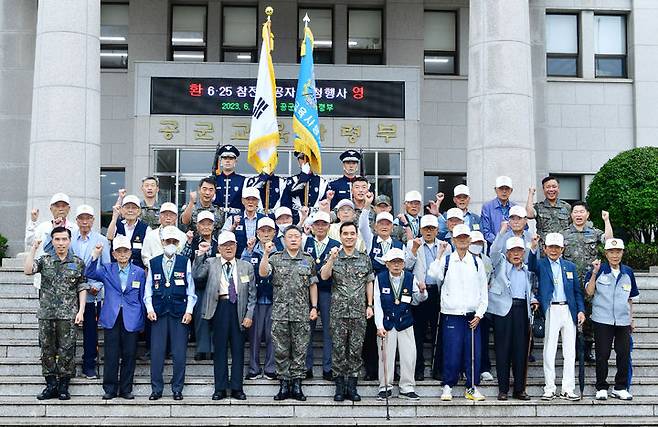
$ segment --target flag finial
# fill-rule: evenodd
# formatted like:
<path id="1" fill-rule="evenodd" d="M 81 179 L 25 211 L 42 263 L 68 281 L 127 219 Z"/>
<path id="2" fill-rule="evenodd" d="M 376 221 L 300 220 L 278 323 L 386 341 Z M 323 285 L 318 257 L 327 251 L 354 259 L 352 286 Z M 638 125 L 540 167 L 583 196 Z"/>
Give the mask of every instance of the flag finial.
<path id="1" fill-rule="evenodd" d="M 265 9 L 265 12 L 267 16 L 267 21 L 268 21 L 272 20 L 270 18 L 273 13 L 274 10 L 273 9 L 271 6 L 267 6 Z"/>
<path id="2" fill-rule="evenodd" d="M 309 19 L 308 13 L 305 13 L 305 15 L 303 19 L 305 27 L 305 28 L 308 27 L 308 23 L 310 22 L 310 17 Z"/>

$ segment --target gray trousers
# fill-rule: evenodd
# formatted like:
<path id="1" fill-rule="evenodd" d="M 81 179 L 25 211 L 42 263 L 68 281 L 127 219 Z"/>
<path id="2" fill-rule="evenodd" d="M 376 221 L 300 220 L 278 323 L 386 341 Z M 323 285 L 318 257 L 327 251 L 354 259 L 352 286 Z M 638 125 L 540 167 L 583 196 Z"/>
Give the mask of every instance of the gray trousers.
<path id="1" fill-rule="evenodd" d="M 249 330 L 250 354 L 250 359 L 249 374 L 258 374 L 261 372 L 260 367 L 260 342 L 264 339 L 266 347 L 265 361 L 264 366 L 264 372 L 271 374 L 275 374 L 275 363 L 272 339 L 272 321 L 271 317 L 272 309 L 272 304 L 256 304 L 254 309 L 253 322 L 252 326 Z"/>

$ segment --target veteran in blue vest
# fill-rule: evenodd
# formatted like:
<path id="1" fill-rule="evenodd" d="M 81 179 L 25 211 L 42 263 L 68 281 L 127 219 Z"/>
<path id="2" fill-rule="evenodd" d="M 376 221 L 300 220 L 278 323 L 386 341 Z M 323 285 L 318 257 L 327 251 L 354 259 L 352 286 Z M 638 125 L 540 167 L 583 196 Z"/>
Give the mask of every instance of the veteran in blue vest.
<path id="1" fill-rule="evenodd" d="M 164 254 L 151 259 L 145 289 L 144 301 L 148 319 L 152 321 L 151 336 L 151 382 L 152 392 L 148 400 L 156 400 L 161 399 L 164 387 L 163 371 L 168 339 L 170 343 L 173 362 L 173 375 L 171 381 L 171 386 L 174 400 L 183 400 L 182 392 L 184 387 L 187 345 L 192 314 L 197 299 L 189 258 L 176 254 L 179 231 L 175 226 L 167 226 L 162 231 L 161 235 Z"/>
<path id="2" fill-rule="evenodd" d="M 194 279 L 207 279 L 207 288 L 203 308 L 203 318 L 213 323 L 214 361 L 214 375 L 215 389 L 211 400 L 220 400 L 227 397 L 227 389 L 231 389 L 230 396 L 238 400 L 245 400 L 246 396 L 243 390 L 244 350 L 245 331 L 251 327 L 256 299 L 256 288 L 254 270 L 251 264 L 236 258 L 237 241 L 235 235 L 229 231 L 223 231 L 218 237 L 218 257 L 208 253 L 210 245 L 203 242 L 198 249 L 201 253 L 194 261 Z M 231 373 L 229 382 L 228 369 L 228 355 L 229 347 L 231 354 Z"/>
<path id="3" fill-rule="evenodd" d="M 633 300 L 637 298 L 639 294 L 633 271 L 630 267 L 621 263 L 624 250 L 624 240 L 612 238 L 605 241 L 605 249 L 606 263 L 602 263 L 598 260 L 593 261 L 593 270 L 587 273 L 585 290 L 588 296 L 592 297 L 592 320 L 595 343 L 596 365 L 596 400 L 604 400 L 608 399 L 608 362 L 614 342 L 617 370 L 611 396 L 623 400 L 631 400 L 633 396 L 628 392 L 629 384 L 630 354 L 631 346 L 631 333 L 633 329 Z"/>
<path id="4" fill-rule="evenodd" d="M 223 226 L 223 230 L 233 232 L 237 240 L 237 253 L 241 255 L 247 245 L 247 241 L 252 238 L 256 237 L 257 221 L 261 218 L 265 216 L 261 213 L 257 212 L 260 200 L 260 194 L 257 188 L 251 187 L 245 187 L 242 192 L 242 202 L 244 209 L 240 215 L 235 215 L 228 218 Z"/>
<path id="5" fill-rule="evenodd" d="M 101 263 L 99 259 L 104 249 L 102 244 L 97 244 L 92 253 L 91 262 L 86 266 L 85 276 L 103 283 L 105 300 L 100 312 L 99 322 L 104 331 L 104 346 L 103 399 L 108 400 L 119 396 L 125 399 L 135 399 L 132 393 L 139 331 L 144 329 L 146 313 L 143 302 L 145 291 L 146 276 L 143 269 L 131 263 L 131 242 L 127 237 L 120 235 L 112 241 L 113 257 L 118 261 L 110 263 Z"/>
<path id="6" fill-rule="evenodd" d="M 387 269 L 377 274 L 374 287 L 374 310 L 379 346 L 379 390 L 378 399 L 383 400 L 391 396 L 391 392 L 395 366 L 396 351 L 399 352 L 400 377 L 399 384 L 399 398 L 413 400 L 419 400 L 419 396 L 415 392 L 415 382 L 416 346 L 413 327 L 414 321 L 411 308 L 426 300 L 428 296 L 424 286 L 421 290 L 418 282 L 412 273 L 404 270 L 405 253 L 400 249 L 394 248 L 386 253 L 382 259 L 386 264 Z M 384 374 L 384 358 L 382 354 L 382 339 L 384 350 L 386 354 L 386 378 Z"/>
<path id="7" fill-rule="evenodd" d="M 113 210 L 113 215 L 107 230 L 107 236 L 108 240 L 113 240 L 116 235 L 124 235 L 130 240 L 132 249 L 131 261 L 136 265 L 145 269 L 141 254 L 146 235 L 150 225 L 140 219 L 141 210 L 139 197 L 132 195 L 128 195 L 122 198 L 120 208 L 116 205 Z"/>
<path id="8" fill-rule="evenodd" d="M 525 242 L 522 238 L 514 236 L 507 239 L 505 246 L 505 254 L 499 251 L 492 250 L 491 255 L 494 268 L 494 274 L 492 282 L 489 288 L 487 313 L 491 313 L 494 332 L 494 340 L 498 385 L 499 389 L 498 400 L 507 400 L 510 386 L 510 365 L 514 376 L 513 398 L 520 400 L 530 400 L 525 390 L 525 371 L 528 360 L 528 338 L 530 307 L 534 298 L 532 289 L 535 275 L 527 270 L 524 260 L 526 247 Z"/>

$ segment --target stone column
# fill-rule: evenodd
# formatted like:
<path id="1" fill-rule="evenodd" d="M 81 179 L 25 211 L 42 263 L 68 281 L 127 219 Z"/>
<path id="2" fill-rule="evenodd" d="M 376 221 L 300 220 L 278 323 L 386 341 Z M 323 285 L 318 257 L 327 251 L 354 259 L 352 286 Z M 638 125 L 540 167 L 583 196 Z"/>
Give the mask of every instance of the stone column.
<path id="1" fill-rule="evenodd" d="M 654 29 L 658 18 L 658 2 L 651 0 L 633 0 L 633 11 L 628 33 L 632 41 L 628 62 L 630 71 L 628 76 L 634 78 L 635 140 L 637 146 L 658 146 L 658 124 L 656 120 L 658 93 L 658 76 L 655 71 L 658 64 L 658 32 Z"/>
<path id="2" fill-rule="evenodd" d="M 535 181 L 535 158 L 531 48 L 529 25 L 529 0 L 470 0 L 469 40 L 467 177 L 473 203 L 476 208 L 483 202 L 494 197 L 494 186 L 496 175 L 509 175 L 513 180 L 515 189 L 512 198 L 518 202 L 526 202 L 528 186 Z"/>
<path id="3" fill-rule="evenodd" d="M 27 192 L 27 220 L 31 207 L 38 207 L 41 212 L 40 221 L 51 218 L 48 208 L 50 195 L 62 191 L 71 197 L 72 211 L 68 218 L 73 220 L 75 206 L 84 203 L 92 205 L 97 213 L 96 226 L 100 223 L 100 49 L 100 0 L 40 0 L 38 6 L 34 76 L 32 99 L 32 116 L 29 157 L 29 168 Z"/>

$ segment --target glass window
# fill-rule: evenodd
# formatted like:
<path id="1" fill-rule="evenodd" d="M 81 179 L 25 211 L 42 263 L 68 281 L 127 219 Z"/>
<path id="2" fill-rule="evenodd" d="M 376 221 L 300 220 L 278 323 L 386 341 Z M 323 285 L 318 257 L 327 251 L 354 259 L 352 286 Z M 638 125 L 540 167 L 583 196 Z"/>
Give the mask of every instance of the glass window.
<path id="1" fill-rule="evenodd" d="M 348 63 L 353 64 L 363 64 L 372 65 L 383 64 L 382 17 L 383 13 L 381 9 L 348 9 Z"/>
<path id="2" fill-rule="evenodd" d="M 100 226 L 104 233 L 111 220 L 113 210 L 113 206 L 116 204 L 118 196 L 118 190 L 125 187 L 125 169 L 121 168 L 102 168 L 100 173 L 101 197 L 101 209 Z"/>
<path id="3" fill-rule="evenodd" d="M 560 190 L 559 198 L 571 203 L 582 200 L 583 195 L 582 192 L 582 177 L 579 175 L 556 175 L 559 178 Z"/>
<path id="4" fill-rule="evenodd" d="M 627 77 L 626 64 L 627 45 L 626 36 L 626 16 L 602 15 L 595 15 L 595 73 L 596 77 Z"/>
<path id="5" fill-rule="evenodd" d="M 578 76 L 578 61 L 579 51 L 578 46 L 579 42 L 578 33 L 578 15 L 572 14 L 546 14 L 546 41 L 547 63 L 547 76 Z"/>
<path id="6" fill-rule="evenodd" d="M 155 153 L 156 165 L 155 169 L 156 173 L 175 173 L 177 169 L 176 164 L 176 150 L 156 150 Z"/>
<path id="7" fill-rule="evenodd" d="M 303 18 L 307 13 L 311 21 L 309 24 L 313 33 L 314 43 L 313 55 L 314 63 L 333 63 L 333 10 L 328 8 L 300 8 L 298 14 L 298 37 L 299 47 L 303 43 L 304 35 L 304 23 Z"/>
<path id="8" fill-rule="evenodd" d="M 103 3 L 101 6 L 101 21 L 100 44 L 101 68 L 127 69 L 128 64 L 128 46 L 127 41 L 129 18 L 128 4 L 111 4 Z"/>
<path id="9" fill-rule="evenodd" d="M 228 62 L 257 62 L 257 36 L 258 32 L 261 28 L 257 21 L 257 8 L 250 6 L 243 7 L 233 6 L 225 6 L 222 13 L 223 31 L 222 43 L 223 61 Z"/>
<path id="10" fill-rule="evenodd" d="M 201 62 L 205 61 L 206 49 L 206 22 L 207 10 L 206 6 L 178 6 L 174 5 L 172 10 L 171 49 L 173 61 Z"/>
<path id="11" fill-rule="evenodd" d="M 457 52 L 457 13 L 452 11 L 425 11 L 424 16 L 424 68 L 426 74 L 456 74 Z"/>
<path id="12" fill-rule="evenodd" d="M 453 195 L 454 187 L 460 184 L 466 184 L 466 174 L 462 173 L 426 173 L 424 177 L 424 185 L 423 198 L 426 203 L 436 199 L 436 194 L 440 192 L 444 193 L 445 197 L 439 211 L 444 212 L 453 207 L 455 207 L 453 200 Z"/>

